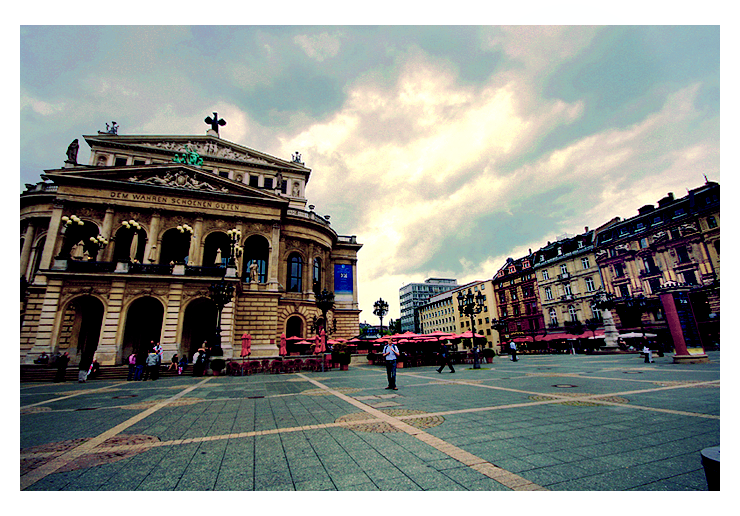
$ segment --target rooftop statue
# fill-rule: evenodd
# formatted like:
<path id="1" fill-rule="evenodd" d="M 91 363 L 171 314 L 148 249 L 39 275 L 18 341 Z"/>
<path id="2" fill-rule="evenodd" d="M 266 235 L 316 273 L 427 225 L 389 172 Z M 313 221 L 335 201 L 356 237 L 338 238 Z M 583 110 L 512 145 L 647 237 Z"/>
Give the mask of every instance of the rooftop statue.
<path id="1" fill-rule="evenodd" d="M 219 132 L 219 126 L 226 126 L 226 121 L 218 118 L 217 112 L 213 112 L 214 117 L 212 119 L 210 116 L 205 118 L 205 123 L 210 124 L 212 130 L 218 134 Z"/>

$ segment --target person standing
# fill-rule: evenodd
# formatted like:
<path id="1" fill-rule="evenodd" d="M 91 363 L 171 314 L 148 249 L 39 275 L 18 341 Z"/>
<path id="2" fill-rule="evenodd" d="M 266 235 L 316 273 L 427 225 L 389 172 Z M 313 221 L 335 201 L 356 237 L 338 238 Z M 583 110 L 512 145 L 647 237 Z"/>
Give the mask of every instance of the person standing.
<path id="1" fill-rule="evenodd" d="M 388 382 L 388 387 L 385 389 L 397 390 L 396 383 L 396 377 L 397 359 L 400 354 L 396 345 L 396 344 L 391 343 L 384 346 L 383 355 L 385 357 Z"/>
<path id="2" fill-rule="evenodd" d="M 451 373 L 455 373 L 455 370 L 453 366 L 447 343 L 446 342 L 442 344 L 442 349 L 440 354 L 442 359 L 442 364 L 437 370 L 438 373 L 441 373 L 445 366 L 449 367 Z"/>
<path id="3" fill-rule="evenodd" d="M 54 382 L 65 382 L 66 370 L 70 359 L 68 352 L 63 352 L 65 353 L 58 357 L 55 363 L 57 368 L 57 372 L 54 378 Z"/>
<path id="4" fill-rule="evenodd" d="M 139 350 L 135 356 L 135 360 L 136 364 L 134 380 L 137 381 L 141 381 L 143 378 L 144 371 L 146 363 L 147 355 L 143 350 Z"/>
<path id="5" fill-rule="evenodd" d="M 514 361 L 518 361 L 517 356 L 517 349 L 516 344 L 513 340 L 509 342 L 509 346 L 511 354 L 511 360 Z"/>
<path id="6" fill-rule="evenodd" d="M 132 352 L 129 356 L 127 362 L 128 360 L 128 368 L 129 368 L 128 372 L 127 381 L 131 381 L 135 378 L 136 358 L 136 354 Z"/>
<path id="7" fill-rule="evenodd" d="M 146 359 L 146 368 L 144 372 L 143 381 L 146 381 L 149 377 L 152 380 L 156 380 L 156 369 L 158 366 L 158 354 L 153 348 L 149 353 Z"/>

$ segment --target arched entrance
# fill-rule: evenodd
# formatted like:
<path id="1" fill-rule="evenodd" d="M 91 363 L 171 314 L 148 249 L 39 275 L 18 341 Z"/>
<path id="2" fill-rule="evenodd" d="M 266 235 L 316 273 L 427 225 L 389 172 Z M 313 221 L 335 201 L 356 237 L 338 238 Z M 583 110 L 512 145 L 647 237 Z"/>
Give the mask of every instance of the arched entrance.
<path id="1" fill-rule="evenodd" d="M 136 259 L 139 263 L 143 262 L 147 237 L 146 233 L 143 229 L 137 231 L 134 227 L 128 228 L 122 227 L 115 233 L 114 262 L 128 262 Z M 134 244 L 134 237 L 136 240 L 136 244 Z"/>
<path id="2" fill-rule="evenodd" d="M 151 341 L 159 342 L 163 323 L 164 308 L 161 302 L 152 296 L 146 296 L 137 299 L 131 303 L 127 311 L 123 341 L 119 361 L 125 361 L 132 352 L 148 351 Z"/>
<path id="3" fill-rule="evenodd" d="M 90 238 L 98 236 L 99 232 L 99 228 L 95 223 L 88 221 L 82 221 L 83 225 L 73 223 L 66 227 L 63 243 L 59 256 L 66 258 L 79 259 L 84 259 L 85 251 L 94 261 L 100 248 L 90 242 Z"/>
<path id="4" fill-rule="evenodd" d="M 58 352 L 68 351 L 72 363 L 77 363 L 84 367 L 89 367 L 92 361 L 98 346 L 104 312 L 103 302 L 91 295 L 86 295 L 76 298 L 69 302 L 64 310 L 61 329 L 57 347 Z"/>
<path id="5" fill-rule="evenodd" d="M 215 232 L 208 235 L 205 239 L 204 244 L 203 261 L 202 265 L 207 267 L 212 266 L 224 266 L 227 264 L 230 257 L 230 240 L 226 233 L 220 232 Z M 217 264 L 216 261 L 219 248 L 221 252 L 220 255 L 221 259 Z"/>
<path id="6" fill-rule="evenodd" d="M 286 325 L 286 337 L 303 337 L 304 334 L 303 329 L 303 320 L 298 316 L 292 316 L 287 320 Z"/>
<path id="7" fill-rule="evenodd" d="M 177 228 L 172 228 L 165 232 L 162 239 L 160 258 L 159 264 L 180 263 L 186 263 L 189 256 L 191 240 L 191 234 L 187 231 L 180 232 Z"/>
<path id="8" fill-rule="evenodd" d="M 185 310 L 183 319 L 182 338 L 180 348 L 180 352 L 186 353 L 190 360 L 199 347 L 203 347 L 204 341 L 209 341 L 214 337 L 217 318 L 217 312 L 215 304 L 210 298 L 197 298 L 189 303 Z"/>

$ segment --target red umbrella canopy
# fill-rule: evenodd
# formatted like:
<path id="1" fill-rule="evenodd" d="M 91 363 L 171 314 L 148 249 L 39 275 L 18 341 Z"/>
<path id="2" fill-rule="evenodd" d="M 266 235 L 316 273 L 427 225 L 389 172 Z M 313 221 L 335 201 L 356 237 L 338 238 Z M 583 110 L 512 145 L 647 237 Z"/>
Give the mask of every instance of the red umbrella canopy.
<path id="1" fill-rule="evenodd" d="M 399 334 L 395 334 L 391 336 L 391 340 L 408 339 L 418 337 L 419 337 L 419 335 L 409 331 Z"/>
<path id="2" fill-rule="evenodd" d="M 288 342 L 297 342 L 305 339 L 302 338 L 304 337 L 296 336 L 290 336 L 292 337 L 287 337 L 286 340 Z"/>
<path id="3" fill-rule="evenodd" d="M 251 342 L 252 338 L 250 334 L 245 332 L 242 336 L 241 340 L 242 348 L 240 356 L 243 357 L 251 354 Z"/>
<path id="4" fill-rule="evenodd" d="M 472 332 L 470 331 L 466 331 L 456 337 L 465 338 L 472 338 L 473 336 Z M 485 338 L 484 336 L 479 334 L 474 334 L 475 338 Z"/>
<path id="5" fill-rule="evenodd" d="M 287 355 L 286 342 L 287 340 L 284 332 L 280 337 L 280 341 L 279 354 L 282 355 Z"/>

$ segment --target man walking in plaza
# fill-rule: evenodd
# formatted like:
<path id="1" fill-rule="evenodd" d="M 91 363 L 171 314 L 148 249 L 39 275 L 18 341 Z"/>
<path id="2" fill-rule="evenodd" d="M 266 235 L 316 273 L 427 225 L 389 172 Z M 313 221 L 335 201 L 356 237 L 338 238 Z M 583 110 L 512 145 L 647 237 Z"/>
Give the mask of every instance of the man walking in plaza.
<path id="1" fill-rule="evenodd" d="M 440 354 L 442 360 L 442 364 L 437 370 L 438 373 L 441 373 L 445 366 L 449 367 L 451 373 L 455 373 L 455 370 L 453 366 L 447 343 L 446 342 L 442 344 L 442 348 Z"/>
<path id="2" fill-rule="evenodd" d="M 517 351 L 516 344 L 512 339 L 509 344 L 511 355 L 511 360 L 514 361 L 518 361 L 517 356 L 516 357 Z"/>
<path id="3" fill-rule="evenodd" d="M 396 375 L 397 359 L 400 354 L 396 345 L 392 343 L 384 345 L 383 356 L 385 357 L 388 382 L 388 387 L 385 389 L 397 390 L 396 383 Z"/>

